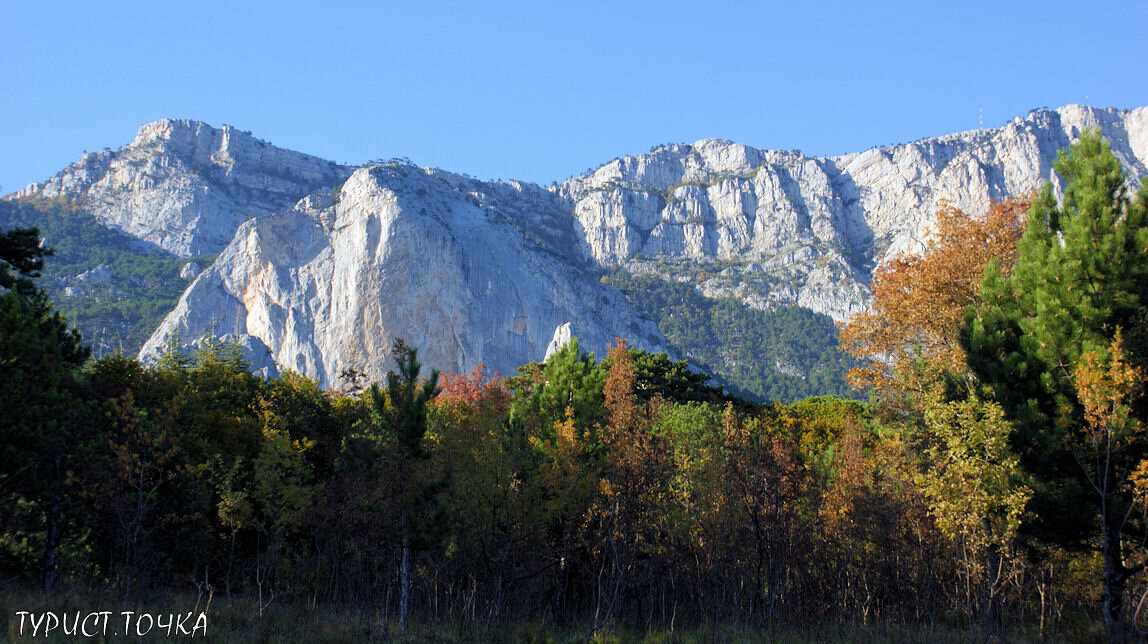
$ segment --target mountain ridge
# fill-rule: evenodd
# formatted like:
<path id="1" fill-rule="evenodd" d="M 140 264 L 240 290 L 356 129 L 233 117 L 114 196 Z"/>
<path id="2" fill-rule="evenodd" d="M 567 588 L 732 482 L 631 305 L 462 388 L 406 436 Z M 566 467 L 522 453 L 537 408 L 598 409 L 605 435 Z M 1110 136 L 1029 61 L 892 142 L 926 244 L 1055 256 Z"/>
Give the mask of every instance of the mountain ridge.
<path id="1" fill-rule="evenodd" d="M 721 139 L 657 146 L 648 153 L 621 157 L 548 188 L 518 181 L 494 182 L 395 161 L 356 169 L 278 148 L 228 126 L 216 128 L 194 121 L 163 120 L 144 125 L 134 141 L 120 150 L 88 154 L 53 178 L 14 195 L 22 199 L 63 199 L 87 209 L 100 221 L 186 257 L 218 247 L 219 258 L 192 282 L 140 354 L 152 360 L 171 333 L 188 340 L 209 331 L 233 336 L 263 370 L 296 369 L 330 386 L 346 366 L 379 378 L 386 369 L 390 338 L 403 337 L 425 348 L 428 366 L 463 372 L 482 362 L 504 371 L 545 356 L 547 347 L 560 333 L 578 335 L 584 347 L 601 353 L 616 334 L 652 350 L 674 349 L 613 288 L 600 282 L 617 270 L 684 283 L 708 298 L 734 298 L 745 306 L 763 310 L 796 304 L 841 321 L 866 308 L 871 271 L 890 255 L 923 251 L 942 200 L 974 213 L 986 209 L 989 201 L 1034 190 L 1049 179 L 1058 188 L 1051 161 L 1084 129 L 1100 128 L 1133 184 L 1148 174 L 1148 107 L 1122 110 L 1071 105 L 1017 117 L 1000 128 L 973 130 L 831 157 L 810 157 L 794 150 L 764 150 Z M 435 277 L 421 282 L 412 277 L 420 267 Z"/>

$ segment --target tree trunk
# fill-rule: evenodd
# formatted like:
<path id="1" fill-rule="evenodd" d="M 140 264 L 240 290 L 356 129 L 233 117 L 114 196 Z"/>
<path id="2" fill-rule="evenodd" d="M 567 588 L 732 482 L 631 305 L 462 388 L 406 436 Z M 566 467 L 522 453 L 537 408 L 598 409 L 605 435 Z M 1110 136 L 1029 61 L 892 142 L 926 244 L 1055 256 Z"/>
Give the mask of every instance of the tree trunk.
<path id="1" fill-rule="evenodd" d="M 1003 556 L 998 545 L 990 543 L 985 552 L 986 576 L 986 588 L 985 625 L 986 633 L 991 636 L 997 636 L 1003 633 L 1004 621 L 1003 607 L 1000 578 L 1003 566 Z M 985 523 L 989 536 L 993 534 L 986 518 Z"/>
<path id="2" fill-rule="evenodd" d="M 1112 526 L 1109 521 L 1104 521 L 1103 530 L 1103 615 L 1110 642 L 1128 642 L 1129 636 L 1124 618 L 1124 608 L 1123 603 L 1126 583 L 1128 578 L 1128 572 L 1123 563 L 1120 525 Z"/>
<path id="3" fill-rule="evenodd" d="M 47 510 L 47 528 L 44 570 L 44 589 L 46 593 L 52 593 L 56 584 L 58 576 L 57 567 L 57 558 L 59 535 L 59 502 L 54 498 Z"/>
<path id="4" fill-rule="evenodd" d="M 407 522 L 407 513 L 405 507 L 402 511 L 400 520 L 402 545 L 400 575 L 400 629 L 405 631 L 407 622 L 410 594 L 410 568 L 411 564 L 410 537 Z"/>
<path id="5" fill-rule="evenodd" d="M 59 524 L 60 502 L 61 493 L 58 487 L 53 492 L 51 501 L 46 509 L 47 532 L 46 536 L 44 570 L 44 589 L 48 594 L 53 592 L 58 579 L 57 558 L 59 543 Z M 54 461 L 56 475 L 54 481 L 58 485 L 62 479 L 61 464 L 61 456 L 56 454 Z"/>

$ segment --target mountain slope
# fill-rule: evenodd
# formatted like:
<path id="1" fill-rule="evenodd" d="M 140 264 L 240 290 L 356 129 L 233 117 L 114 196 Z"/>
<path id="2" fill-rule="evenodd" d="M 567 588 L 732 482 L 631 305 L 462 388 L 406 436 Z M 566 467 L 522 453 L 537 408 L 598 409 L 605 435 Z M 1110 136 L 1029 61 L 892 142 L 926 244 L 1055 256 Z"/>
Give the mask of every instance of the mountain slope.
<path id="1" fill-rule="evenodd" d="M 45 262 L 39 285 L 53 301 L 57 310 L 67 316 L 97 357 L 117 351 L 135 355 L 173 307 L 201 265 L 208 265 L 215 257 L 208 256 L 189 261 L 175 256 L 118 230 L 103 226 L 87 213 L 58 203 L 39 200 L 0 200 L 0 229 L 37 227 L 45 245 L 53 251 Z"/>
<path id="2" fill-rule="evenodd" d="M 624 273 L 643 285 L 643 275 L 687 287 L 708 298 L 735 298 L 703 306 L 715 321 L 742 306 L 767 311 L 798 305 L 842 321 L 866 307 L 871 272 L 886 256 L 925 249 L 938 204 L 945 199 L 975 214 L 995 199 L 1031 191 L 1052 178 L 1051 160 L 1086 128 L 1101 128 L 1133 184 L 1148 173 L 1148 108 L 1122 110 L 1070 106 L 1036 111 L 996 129 L 972 131 L 829 158 L 812 158 L 795 151 L 768 151 L 720 140 L 657 147 L 648 154 L 625 157 L 545 190 L 530 184 L 483 182 L 450 173 L 395 163 L 354 171 L 302 154 L 280 150 L 235 130 L 185 121 L 161 121 L 144 126 L 132 145 L 86 156 L 54 179 L 20 193 L 22 199 L 68 202 L 106 224 L 181 256 L 222 250 L 217 261 L 194 281 L 143 350 L 143 357 L 154 357 L 170 333 L 189 341 L 206 332 L 232 335 L 246 344 L 258 365 L 269 370 L 293 368 L 333 385 L 346 367 L 377 377 L 385 372 L 391 340 L 400 336 L 420 347 L 427 366 L 459 372 L 483 362 L 506 373 L 522 363 L 543 358 L 550 340 L 572 333 L 598 353 L 616 334 L 652 350 L 671 348 L 679 355 L 718 356 L 708 367 L 725 377 L 758 372 L 800 380 L 807 374 L 790 373 L 809 356 L 778 358 L 777 343 L 755 341 L 756 332 L 733 334 L 718 352 L 680 339 L 707 336 L 678 328 L 671 344 L 603 279 Z"/>

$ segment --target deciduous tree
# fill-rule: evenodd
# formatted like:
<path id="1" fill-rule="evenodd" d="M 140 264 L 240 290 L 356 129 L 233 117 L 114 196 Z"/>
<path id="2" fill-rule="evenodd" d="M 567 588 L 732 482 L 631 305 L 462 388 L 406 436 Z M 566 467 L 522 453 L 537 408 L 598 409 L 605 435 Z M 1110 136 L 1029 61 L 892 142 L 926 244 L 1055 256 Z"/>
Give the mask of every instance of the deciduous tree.
<path id="1" fill-rule="evenodd" d="M 900 396 L 922 392 L 940 380 L 944 374 L 963 375 L 967 370 L 959 337 L 966 309 L 978 302 L 981 281 L 987 264 L 995 259 L 1005 275 L 1009 273 L 1016 257 L 1016 244 L 1022 230 L 1022 214 L 1030 207 L 1028 197 L 993 203 L 984 217 L 975 217 L 946 203 L 937 211 L 937 226 L 926 255 L 895 257 L 878 269 L 871 285 L 873 294 L 869 311 L 855 315 L 840 331 L 841 348 L 864 362 L 864 366 L 850 371 L 850 381 L 857 387 L 873 387 L 884 396 Z"/>

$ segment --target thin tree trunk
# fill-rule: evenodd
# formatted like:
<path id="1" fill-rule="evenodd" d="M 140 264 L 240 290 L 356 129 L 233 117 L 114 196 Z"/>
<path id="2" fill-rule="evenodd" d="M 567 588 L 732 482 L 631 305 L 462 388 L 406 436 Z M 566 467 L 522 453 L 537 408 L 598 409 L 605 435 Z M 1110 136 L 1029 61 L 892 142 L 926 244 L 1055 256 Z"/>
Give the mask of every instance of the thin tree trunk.
<path id="1" fill-rule="evenodd" d="M 410 568 L 411 564 L 410 537 L 407 522 L 407 513 L 405 507 L 401 514 L 402 548 L 400 574 L 400 630 L 406 629 L 410 595 Z"/>
<path id="2" fill-rule="evenodd" d="M 1126 628 L 1123 603 L 1128 572 L 1123 563 L 1120 532 L 1119 525 L 1113 526 L 1105 519 L 1103 529 L 1103 615 L 1110 642 L 1127 642 L 1129 634 Z"/>
<path id="3" fill-rule="evenodd" d="M 1004 619 L 1000 579 L 1003 574 L 1004 557 L 996 544 L 991 544 L 986 549 L 985 555 L 986 559 L 986 603 L 985 620 L 986 632 L 991 636 L 996 636 L 1003 633 Z M 991 528 L 985 520 L 985 526 L 991 536 Z"/>
<path id="4" fill-rule="evenodd" d="M 46 510 L 47 529 L 44 566 L 44 590 L 48 593 L 53 592 L 58 578 L 57 559 L 59 540 L 59 524 L 60 498 L 61 494 L 58 488 L 52 493 L 52 500 Z M 57 483 L 62 480 L 61 463 L 61 456 L 56 454 L 54 461 L 56 475 L 55 479 Z"/>
<path id="5" fill-rule="evenodd" d="M 57 558 L 59 534 L 59 523 L 58 519 L 59 509 L 59 502 L 54 498 L 47 511 L 47 521 L 48 525 L 44 567 L 44 590 L 48 593 L 52 593 L 56 584 L 58 576 L 57 569 Z"/>

